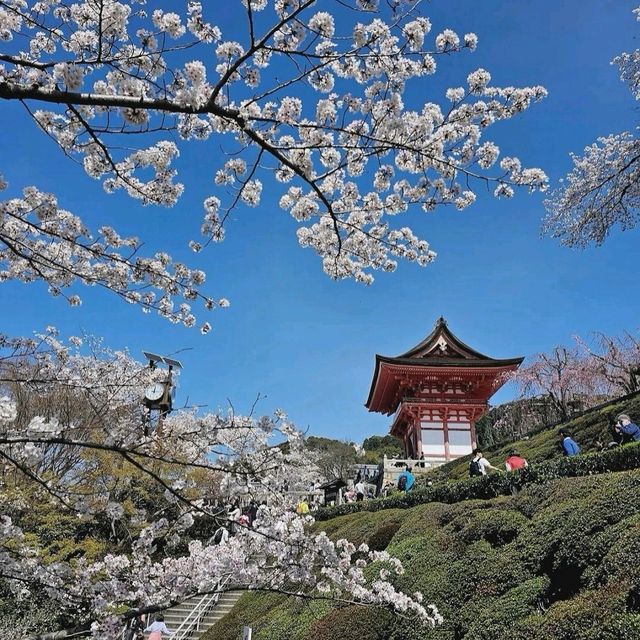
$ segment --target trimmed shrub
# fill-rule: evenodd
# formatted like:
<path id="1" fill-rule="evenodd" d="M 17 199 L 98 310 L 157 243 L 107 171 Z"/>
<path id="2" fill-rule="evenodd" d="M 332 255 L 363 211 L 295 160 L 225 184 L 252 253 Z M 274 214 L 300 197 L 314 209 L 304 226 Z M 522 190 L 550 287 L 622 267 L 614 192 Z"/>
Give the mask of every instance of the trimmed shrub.
<path id="1" fill-rule="evenodd" d="M 521 619 L 531 615 L 540 614 L 544 605 L 549 587 L 549 579 L 545 576 L 529 579 L 514 587 L 493 602 L 491 606 L 478 612 L 477 619 L 471 622 L 466 635 L 477 640 L 506 640 L 512 637 L 513 630 Z"/>
<path id="2" fill-rule="evenodd" d="M 640 617 L 625 612 L 624 594 L 616 584 L 596 591 L 586 591 L 570 599 L 553 604 L 544 614 L 526 619 L 517 626 L 518 631 L 515 637 L 519 640 L 610 640 L 638 640 L 640 636 Z"/>
<path id="3" fill-rule="evenodd" d="M 527 519 L 517 511 L 495 510 L 476 510 L 461 523 L 460 538 L 466 545 L 479 540 L 484 540 L 493 546 L 502 546 L 516 539 L 523 527 L 527 523 Z"/>
<path id="4" fill-rule="evenodd" d="M 364 542 L 368 542 L 373 533 L 380 528 L 393 523 L 400 523 L 404 517 L 402 510 L 395 510 L 391 509 L 387 510 L 374 512 L 367 512 L 357 515 L 348 515 L 342 518 L 335 519 L 330 522 L 316 525 L 315 530 L 319 531 L 323 531 L 332 539 L 347 538 L 356 545 L 358 545 Z"/>
<path id="5" fill-rule="evenodd" d="M 309 629 L 313 624 L 331 614 L 333 608 L 330 602 L 322 600 L 314 601 L 294 598 L 272 610 L 261 620 L 258 628 L 254 630 L 254 636 L 256 640 L 281 640 L 285 638 L 289 640 L 304 640 Z"/>
<path id="6" fill-rule="evenodd" d="M 621 521 L 617 526 L 607 531 L 606 542 L 606 549 L 602 561 L 592 568 L 589 586 L 595 588 L 603 585 L 612 580 L 625 580 L 629 583 L 628 604 L 628 609 L 636 613 L 640 613 L 640 513 Z"/>
<path id="7" fill-rule="evenodd" d="M 382 551 L 386 549 L 400 527 L 400 522 L 391 522 L 383 525 L 371 534 L 367 540 L 367 543 L 370 549 L 374 551 Z"/>
<path id="8" fill-rule="evenodd" d="M 243 594 L 231 611 L 204 633 L 200 640 L 238 640 L 243 626 L 250 626 L 257 630 L 271 611 L 275 609 L 280 605 L 288 601 L 286 596 L 274 593 L 248 593 Z"/>
<path id="9" fill-rule="evenodd" d="M 303 640 L 387 640 L 389 627 L 393 621 L 393 616 L 387 611 L 369 607 L 355 606 L 350 606 L 342 608 L 334 609 L 326 617 L 312 624 Z M 282 634 L 281 638 L 288 637 Z"/>
<path id="10" fill-rule="evenodd" d="M 595 566 L 601 561 L 612 541 L 611 533 L 607 536 L 600 535 L 616 524 L 640 511 L 640 475 L 620 474 L 614 477 L 594 478 L 581 478 L 569 484 L 557 482 L 552 485 L 544 509 L 519 538 L 517 544 L 519 551 L 527 564 L 537 571 L 543 571 L 551 576 L 554 587 L 564 597 L 572 593 L 579 587 L 582 573 L 587 566 Z"/>

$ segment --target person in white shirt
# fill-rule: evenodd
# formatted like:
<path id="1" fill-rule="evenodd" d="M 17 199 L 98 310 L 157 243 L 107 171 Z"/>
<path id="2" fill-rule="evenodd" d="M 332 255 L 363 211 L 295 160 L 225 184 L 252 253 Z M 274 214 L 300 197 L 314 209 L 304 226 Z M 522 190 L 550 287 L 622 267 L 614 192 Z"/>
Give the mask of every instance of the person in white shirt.
<path id="1" fill-rule="evenodd" d="M 164 622 L 164 616 L 160 614 L 156 616 L 156 620 L 150 625 L 144 629 L 144 633 L 149 634 L 148 640 L 162 640 L 163 635 L 171 636 L 173 632 L 169 630 L 166 626 Z"/>
<path id="2" fill-rule="evenodd" d="M 238 530 L 238 523 L 242 513 L 238 502 L 236 501 L 232 505 L 227 506 L 227 518 L 229 522 L 229 530 L 231 535 L 235 535 Z"/>
<path id="3" fill-rule="evenodd" d="M 356 500 L 361 502 L 364 498 L 366 494 L 366 488 L 362 480 L 360 480 L 355 484 L 354 489 L 356 492 Z"/>

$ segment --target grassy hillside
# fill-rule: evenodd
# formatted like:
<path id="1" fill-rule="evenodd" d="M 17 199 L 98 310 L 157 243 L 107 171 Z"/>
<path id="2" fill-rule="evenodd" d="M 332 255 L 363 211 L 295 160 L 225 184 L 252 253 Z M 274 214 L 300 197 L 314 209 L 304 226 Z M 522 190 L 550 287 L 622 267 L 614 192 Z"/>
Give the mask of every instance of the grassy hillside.
<path id="1" fill-rule="evenodd" d="M 558 432 L 561 426 L 573 434 L 574 438 L 579 444 L 583 452 L 596 451 L 598 442 L 606 442 L 610 439 L 607 427 L 617 415 L 624 412 L 629 414 L 633 420 L 640 423 L 640 394 L 633 395 L 596 407 L 561 425 L 543 429 L 515 443 L 509 443 L 496 447 L 489 447 L 483 453 L 496 467 L 503 462 L 511 449 L 515 448 L 530 462 L 541 462 L 561 455 L 558 442 Z M 468 475 L 468 456 L 439 467 L 434 473 L 437 477 L 445 476 L 449 479 L 459 479 Z"/>
<path id="2" fill-rule="evenodd" d="M 372 549 L 385 549 L 402 560 L 407 572 L 395 581 L 406 592 L 422 591 L 426 602 L 436 604 L 446 621 L 441 627 L 432 630 L 419 628 L 386 612 L 356 607 L 333 607 L 325 602 L 305 602 L 272 594 L 245 594 L 231 613 L 206 634 L 203 640 L 237 640 L 244 624 L 253 627 L 255 640 L 568 640 L 640 640 L 640 470 L 604 473 L 601 465 L 596 476 L 558 478 L 539 471 L 557 466 L 553 459 L 559 457 L 556 428 L 544 430 L 517 444 L 519 451 L 532 462 L 545 462 L 517 495 L 445 504 L 436 501 L 407 508 L 388 508 L 381 502 L 382 509 L 334 517 L 316 524 L 334 539 L 346 537 L 356 544 L 367 542 Z M 606 441 L 607 426 L 612 417 L 623 411 L 640 420 L 640 394 L 590 411 L 566 424 L 585 451 L 595 450 L 598 439 Z M 606 458 L 604 470 L 626 468 L 610 462 L 619 458 L 637 464 L 637 445 L 606 454 L 575 459 L 576 464 L 597 467 Z M 440 479 L 454 480 L 467 476 L 467 461 L 452 462 L 437 473 Z M 494 465 L 503 460 L 513 444 L 486 451 Z M 449 483 L 445 490 L 455 494 L 456 487 L 502 480 L 489 478 Z M 574 463 L 566 459 L 560 466 Z"/>
<path id="3" fill-rule="evenodd" d="M 319 523 L 333 538 L 346 537 L 355 543 L 366 542 L 375 549 L 386 548 L 405 563 L 406 573 L 396 581 L 406 592 L 423 591 L 426 602 L 435 603 L 446 619 L 442 627 L 426 631 L 384 612 L 351 607 L 333 608 L 326 603 L 306 603 L 274 595 L 246 594 L 231 613 L 205 635 L 205 640 L 237 640 L 244 623 L 254 628 L 254 640 L 436 640 L 549 640 L 589 640 L 640 639 L 640 470 L 580 478 L 566 478 L 528 487 L 516 496 L 470 501 L 449 505 L 433 503 L 410 508 L 351 514 Z"/>

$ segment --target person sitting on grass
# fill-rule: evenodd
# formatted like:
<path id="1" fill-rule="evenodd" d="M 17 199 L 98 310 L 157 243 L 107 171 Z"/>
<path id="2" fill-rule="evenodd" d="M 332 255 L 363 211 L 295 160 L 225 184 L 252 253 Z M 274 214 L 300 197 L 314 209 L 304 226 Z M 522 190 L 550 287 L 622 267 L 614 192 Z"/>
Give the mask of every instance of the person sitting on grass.
<path id="1" fill-rule="evenodd" d="M 505 461 L 505 469 L 509 472 L 528 467 L 528 462 L 517 451 L 513 450 L 509 454 Z"/>
<path id="2" fill-rule="evenodd" d="M 477 448 L 473 450 L 473 457 L 469 464 L 469 474 L 471 477 L 478 476 L 486 476 L 489 470 L 501 472 L 500 469 L 490 464 L 488 460 L 484 457 L 481 449 Z"/>
<path id="3" fill-rule="evenodd" d="M 619 414 L 617 418 L 616 430 L 624 436 L 624 441 L 629 442 L 635 442 L 640 441 L 640 427 L 633 423 L 628 414 Z"/>
<path id="4" fill-rule="evenodd" d="M 560 445 L 565 456 L 570 457 L 580 454 L 580 448 L 571 435 L 568 431 L 562 429 L 559 431 L 560 441 Z"/>

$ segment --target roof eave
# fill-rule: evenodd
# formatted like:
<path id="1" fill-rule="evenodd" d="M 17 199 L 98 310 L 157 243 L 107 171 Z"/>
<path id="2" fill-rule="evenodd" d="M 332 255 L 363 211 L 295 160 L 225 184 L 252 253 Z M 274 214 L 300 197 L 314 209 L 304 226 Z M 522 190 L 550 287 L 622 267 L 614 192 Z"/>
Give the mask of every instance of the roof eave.
<path id="1" fill-rule="evenodd" d="M 507 359 L 499 359 L 487 358 L 482 360 L 454 359 L 450 359 L 445 357 L 423 358 L 391 357 L 384 356 L 376 356 L 376 376 L 378 373 L 378 368 L 381 363 L 402 366 L 449 368 L 467 367 L 470 368 L 493 368 L 512 366 L 518 366 L 524 361 L 524 357 L 520 357 Z"/>

